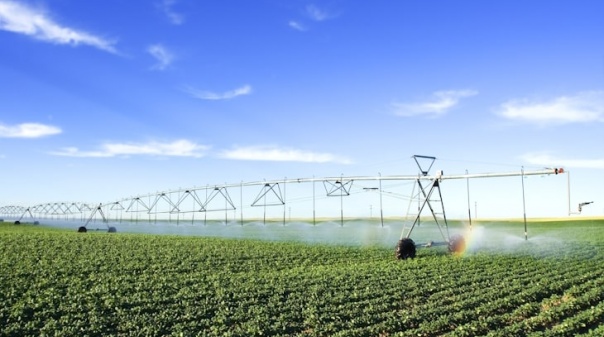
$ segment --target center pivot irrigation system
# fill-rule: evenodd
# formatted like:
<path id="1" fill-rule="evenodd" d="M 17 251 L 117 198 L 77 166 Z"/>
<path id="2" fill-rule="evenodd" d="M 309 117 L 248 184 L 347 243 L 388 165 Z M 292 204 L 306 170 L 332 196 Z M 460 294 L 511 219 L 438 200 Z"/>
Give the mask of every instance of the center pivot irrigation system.
<path id="1" fill-rule="evenodd" d="M 430 171 L 436 159 L 431 156 L 415 155 L 411 156 L 420 171 L 417 175 L 365 176 L 350 176 L 288 179 L 208 186 L 174 190 L 141 195 L 107 203 L 94 204 L 79 202 L 66 203 L 60 202 L 41 204 L 29 207 L 15 206 L 0 206 L 0 215 L 16 219 L 15 224 L 20 224 L 26 216 L 31 218 L 34 224 L 38 224 L 36 217 L 46 216 L 53 220 L 61 219 L 86 222 L 78 228 L 78 232 L 86 232 L 88 224 L 100 218 L 110 232 L 115 232 L 116 228 L 110 225 L 110 220 L 122 222 L 122 212 L 129 213 L 133 222 L 141 220 L 153 222 L 152 215 L 157 223 L 158 215 L 170 218 L 176 216 L 177 225 L 182 217 L 188 216 L 193 224 L 195 220 L 200 221 L 199 214 L 203 214 L 203 220 L 205 225 L 208 212 L 224 212 L 224 224 L 229 223 L 229 213 L 232 212 L 231 222 L 237 221 L 244 225 L 244 188 L 261 188 L 249 206 L 253 208 L 263 208 L 262 221 L 266 224 L 268 206 L 279 206 L 283 208 L 282 219 L 285 226 L 287 204 L 293 201 L 286 198 L 286 186 L 296 186 L 303 183 L 312 183 L 312 212 L 313 224 L 316 224 L 315 195 L 315 183 L 322 183 L 325 191 L 324 197 L 340 197 L 340 225 L 344 226 L 344 216 L 343 197 L 352 195 L 353 181 L 361 185 L 365 182 L 377 182 L 379 187 L 362 187 L 360 193 L 379 190 L 380 216 L 382 226 L 384 226 L 384 216 L 382 206 L 382 195 L 387 193 L 382 187 L 382 182 L 392 182 L 401 181 L 413 185 L 406 216 L 396 250 L 396 258 L 401 259 L 413 258 L 416 254 L 416 248 L 447 245 L 450 252 L 459 252 L 465 249 L 465 241 L 462 236 L 450 235 L 440 186 L 444 180 L 459 179 L 484 178 L 560 174 L 566 172 L 561 168 L 548 168 L 539 170 L 512 172 L 471 174 L 445 175 L 440 170 L 430 176 Z M 435 223 L 443 241 L 431 241 L 417 245 L 410 236 L 424 219 L 421 214 L 428 213 L 429 222 Z M 240 190 L 238 206 L 231 196 L 232 191 Z M 469 182 L 468 184 L 468 216 L 471 229 Z M 417 213 L 411 211 L 412 202 L 418 202 Z M 524 212 L 525 238 L 527 238 L 526 223 L 526 212 Z M 522 196 L 524 205 L 524 179 L 522 179 Z M 140 219 L 139 215 L 148 215 L 148 219 Z M 239 205 L 239 220 L 235 213 Z"/>

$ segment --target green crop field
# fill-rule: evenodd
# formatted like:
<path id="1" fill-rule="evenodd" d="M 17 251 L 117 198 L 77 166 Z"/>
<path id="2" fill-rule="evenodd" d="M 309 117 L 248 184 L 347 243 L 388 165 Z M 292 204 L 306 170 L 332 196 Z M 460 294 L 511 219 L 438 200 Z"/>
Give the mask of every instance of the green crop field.
<path id="1" fill-rule="evenodd" d="M 419 249 L 415 259 L 401 261 L 394 259 L 394 247 L 233 239 L 186 236 L 64 231 L 43 226 L 0 224 L 0 336 L 165 336 L 258 336 L 262 335 L 335 336 L 604 336 L 604 240 L 604 220 L 530 223 L 530 239 L 524 242 L 522 224 L 501 222 L 475 224 L 467 253 L 453 257 L 442 247 Z"/>

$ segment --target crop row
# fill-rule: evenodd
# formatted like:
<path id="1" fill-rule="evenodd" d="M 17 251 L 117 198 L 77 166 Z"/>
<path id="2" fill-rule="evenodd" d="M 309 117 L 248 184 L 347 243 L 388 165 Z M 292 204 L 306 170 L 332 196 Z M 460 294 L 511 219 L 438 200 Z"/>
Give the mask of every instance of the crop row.
<path id="1" fill-rule="evenodd" d="M 604 275 L 602 255 L 598 253 L 604 246 L 593 242 L 585 245 L 559 245 L 537 252 L 522 249 L 519 253 L 477 252 L 460 257 L 449 256 L 445 251 L 419 251 L 418 259 L 395 261 L 392 249 L 315 245 L 207 238 L 91 233 L 83 234 L 46 231 L 4 231 L 0 230 L 0 336 L 49 335 L 218 335 L 225 336 L 282 335 L 318 336 L 323 335 L 367 336 L 386 335 L 417 336 L 449 335 L 453 336 L 592 335 L 602 332 Z"/>

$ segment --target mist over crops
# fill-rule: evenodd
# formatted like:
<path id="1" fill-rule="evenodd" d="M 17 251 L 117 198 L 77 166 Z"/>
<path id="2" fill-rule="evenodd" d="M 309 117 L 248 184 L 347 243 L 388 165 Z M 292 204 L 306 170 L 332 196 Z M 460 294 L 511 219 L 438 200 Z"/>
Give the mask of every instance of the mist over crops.
<path id="1" fill-rule="evenodd" d="M 257 220 L 240 222 L 214 220 L 189 222 L 161 221 L 153 222 L 141 221 L 135 222 L 131 221 L 113 222 L 108 223 L 96 222 L 89 224 L 88 229 L 94 231 L 106 231 L 108 226 L 116 227 L 118 232 L 175 235 L 183 235 L 234 238 L 255 239 L 274 241 L 295 241 L 309 243 L 317 243 L 358 246 L 380 246 L 387 247 L 395 245 L 399 238 L 404 224 L 410 225 L 411 221 L 393 220 L 387 219 L 383 223 L 378 219 L 371 220 L 363 219 L 347 219 L 343 221 L 336 220 L 304 221 L 299 220 L 291 221 L 274 220 L 268 221 Z M 414 230 L 413 237 L 418 239 L 417 243 L 426 243 L 430 241 L 444 241 L 443 236 L 434 222 L 424 222 Z M 44 225 L 76 229 L 80 224 L 76 222 L 54 220 L 44 222 Z M 465 226 L 458 222 L 453 222 L 448 229 L 451 234 L 462 233 L 466 230 Z"/>
<path id="2" fill-rule="evenodd" d="M 115 221 L 107 223 L 96 221 L 89 224 L 89 230 L 103 232 L 110 226 L 115 227 L 118 232 L 169 235 L 197 236 L 274 241 L 287 241 L 307 243 L 358 246 L 375 246 L 385 248 L 395 247 L 405 225 L 409 226 L 413 221 L 398 219 L 385 219 L 383 223 L 378 217 L 373 219 L 341 219 L 310 221 L 296 220 L 292 221 L 280 219 L 243 221 L 233 220 L 226 221 L 222 220 L 168 221 Z M 511 253 L 518 252 L 536 255 L 545 253 L 550 254 L 562 253 L 578 240 L 587 241 L 593 240 L 594 223 L 599 223 L 598 220 L 589 220 L 561 222 L 528 220 L 526 238 L 524 222 L 520 220 L 472 220 L 449 220 L 448 228 L 444 227 L 442 234 L 435 222 L 429 219 L 421 221 L 414 229 L 411 237 L 418 246 L 446 241 L 448 231 L 448 236 L 461 235 L 465 238 L 467 247 L 466 253 L 487 252 Z M 63 228 L 75 229 L 82 224 L 76 221 L 47 220 L 42 225 Z"/>

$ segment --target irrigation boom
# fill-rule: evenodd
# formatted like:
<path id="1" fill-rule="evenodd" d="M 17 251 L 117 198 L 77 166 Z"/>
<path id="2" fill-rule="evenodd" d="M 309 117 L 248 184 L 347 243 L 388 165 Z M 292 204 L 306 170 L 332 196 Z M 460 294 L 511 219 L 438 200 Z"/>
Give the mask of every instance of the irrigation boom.
<path id="1" fill-rule="evenodd" d="M 428 181 L 433 180 L 436 176 L 400 175 L 395 175 L 379 176 L 340 176 L 304 178 L 288 178 L 265 181 L 267 180 L 238 183 L 225 184 L 221 185 L 198 186 L 188 189 L 183 189 L 164 191 L 169 193 L 190 190 L 200 190 L 218 187 L 231 188 L 243 186 L 260 186 L 268 184 L 285 183 L 303 183 L 312 182 L 335 181 L 415 181 L 418 179 Z M 489 173 L 465 174 L 444 175 L 441 172 L 438 176 L 440 180 L 471 179 L 478 178 L 488 178 L 501 177 L 545 175 L 564 173 L 564 169 L 552 168 L 528 171 L 520 171 Z"/>
<path id="2" fill-rule="evenodd" d="M 64 202 L 45 203 L 27 207 L 10 205 L 0 207 L 0 217 L 16 218 L 19 223 L 26 215 L 34 219 L 38 217 L 62 217 L 81 220 L 88 219 L 84 227 L 96 216 L 101 216 L 104 222 L 108 222 L 105 214 L 120 212 L 155 214 L 180 214 L 189 213 L 193 222 L 196 212 L 225 211 L 225 223 L 229 222 L 227 212 L 240 208 L 240 220 L 243 225 L 243 210 L 244 205 L 257 206 L 283 206 L 283 222 L 285 223 L 286 203 L 292 202 L 286 198 L 286 186 L 308 183 L 312 183 L 313 223 L 315 223 L 315 183 L 321 182 L 326 190 L 324 196 L 342 198 L 351 194 L 353 182 L 373 181 L 379 183 L 379 187 L 363 187 L 362 191 L 379 191 L 380 211 L 382 207 L 382 195 L 389 195 L 382 188 L 382 182 L 391 181 L 413 181 L 419 187 L 417 197 L 425 204 L 420 208 L 430 209 L 435 220 L 438 207 L 444 217 L 444 208 L 440 194 L 440 185 L 443 180 L 467 179 L 543 175 L 556 175 L 564 172 L 563 168 L 548 168 L 537 170 L 523 170 L 519 171 L 445 175 L 441 170 L 432 175 L 428 174 L 436 157 L 416 155 L 412 157 L 418 165 L 420 173 L 413 175 L 340 176 L 303 178 L 290 178 L 199 186 L 154 192 L 125 198 L 104 203 Z M 258 193 L 251 203 L 244 203 L 244 191 L 257 186 Z M 240 199 L 235 203 L 230 193 L 231 190 L 240 190 Z M 340 215 L 342 226 L 344 221 L 343 201 L 340 201 Z M 442 231 L 444 238 L 450 242 L 445 220 L 445 227 Z M 429 201 L 435 191 L 440 204 Z M 422 165 L 421 161 L 427 161 L 429 165 Z M 405 236 L 410 236 L 410 229 Z M 383 211 L 381 217 L 383 226 Z M 264 214 L 266 222 L 266 210 Z"/>

